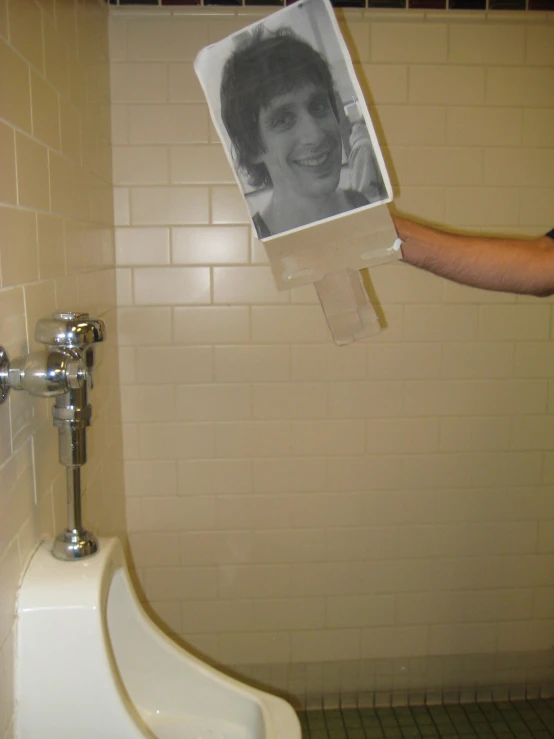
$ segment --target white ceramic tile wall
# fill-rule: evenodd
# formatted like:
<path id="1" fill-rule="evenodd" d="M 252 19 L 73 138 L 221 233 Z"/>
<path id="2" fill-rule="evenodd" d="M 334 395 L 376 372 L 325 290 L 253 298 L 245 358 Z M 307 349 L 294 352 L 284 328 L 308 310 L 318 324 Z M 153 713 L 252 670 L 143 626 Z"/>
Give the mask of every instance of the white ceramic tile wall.
<path id="1" fill-rule="evenodd" d="M 113 10 L 110 20 L 117 255 L 127 493 L 132 551 L 147 600 L 168 627 L 213 659 L 238 666 L 250 665 L 257 676 L 299 691 L 421 686 L 421 679 L 453 684 L 478 673 L 481 683 L 500 679 L 502 654 L 525 651 L 509 678 L 524 681 L 523 664 L 552 668 L 554 553 L 549 541 L 554 518 L 552 301 L 488 293 L 448 283 L 400 264 L 374 269 L 371 276 L 386 322 L 380 336 L 339 350 L 332 344 L 312 287 L 281 293 L 275 290 L 261 245 L 255 240 L 191 66 L 196 53 L 204 45 L 260 17 L 264 10 Z M 368 97 L 396 192 L 395 209 L 457 227 L 533 235 L 552 227 L 554 186 L 554 16 L 548 15 L 369 12 L 340 12 L 342 26 Z"/>
<path id="2" fill-rule="evenodd" d="M 55 310 L 84 310 L 106 319 L 108 342 L 99 353 L 100 365 L 92 397 L 94 423 L 89 432 L 89 458 L 85 469 L 85 524 L 99 534 L 125 533 L 117 341 L 109 103 L 108 20 L 105 5 L 97 0 L 0 0 L 0 341 L 12 358 L 41 347 L 34 340 L 35 321 Z M 65 471 L 58 463 L 57 431 L 52 424 L 49 401 L 13 392 L 0 409 L 0 737 L 13 737 L 13 673 L 16 591 L 22 572 L 39 541 L 66 527 Z"/>

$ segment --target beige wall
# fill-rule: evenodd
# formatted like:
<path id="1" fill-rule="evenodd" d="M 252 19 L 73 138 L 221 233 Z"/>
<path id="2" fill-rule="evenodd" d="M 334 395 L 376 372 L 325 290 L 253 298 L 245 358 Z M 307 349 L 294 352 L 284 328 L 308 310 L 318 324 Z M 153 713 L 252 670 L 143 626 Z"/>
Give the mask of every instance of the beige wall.
<path id="1" fill-rule="evenodd" d="M 387 323 L 380 336 L 339 350 L 332 344 L 312 286 L 280 294 L 275 290 L 261 244 L 252 238 L 246 214 L 193 72 L 192 61 L 199 48 L 256 19 L 244 11 L 121 11 L 111 12 L 111 40 L 116 240 L 128 523 L 134 559 L 147 600 L 170 629 L 213 659 L 298 694 L 544 681 L 551 675 L 554 614 L 554 348 L 551 340 L 552 302 L 467 289 L 399 264 L 373 269 L 371 277 Z M 395 209 L 458 227 L 534 235 L 554 226 L 554 17 L 540 14 L 420 13 L 348 13 L 345 32 L 366 88 L 396 191 Z"/>
<path id="2" fill-rule="evenodd" d="M 89 459 L 85 469 L 85 524 L 97 533 L 124 532 L 117 354 L 110 139 L 107 11 L 97 0 L 43 0 L 0 0 L 0 341 L 12 358 L 42 347 L 33 340 L 36 320 L 56 310 L 83 310 L 107 320 L 108 342 L 100 353 L 101 363 L 92 396 L 94 426 L 89 430 Z M 12 737 L 15 590 L 28 559 L 42 537 L 59 533 L 67 524 L 64 468 L 58 463 L 57 432 L 52 423 L 49 401 L 14 392 L 0 408 L 0 737 Z"/>

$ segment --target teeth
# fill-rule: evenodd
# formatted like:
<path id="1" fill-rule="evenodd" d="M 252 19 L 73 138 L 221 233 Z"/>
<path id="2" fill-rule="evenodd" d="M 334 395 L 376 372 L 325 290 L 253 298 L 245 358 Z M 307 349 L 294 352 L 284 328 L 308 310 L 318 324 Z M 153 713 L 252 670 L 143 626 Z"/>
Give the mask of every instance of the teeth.
<path id="1" fill-rule="evenodd" d="M 302 166 L 307 166 L 309 167 L 318 166 L 324 163 L 327 158 L 328 154 L 326 153 L 319 156 L 320 157 L 308 158 L 302 159 L 297 161 L 296 163 Z"/>

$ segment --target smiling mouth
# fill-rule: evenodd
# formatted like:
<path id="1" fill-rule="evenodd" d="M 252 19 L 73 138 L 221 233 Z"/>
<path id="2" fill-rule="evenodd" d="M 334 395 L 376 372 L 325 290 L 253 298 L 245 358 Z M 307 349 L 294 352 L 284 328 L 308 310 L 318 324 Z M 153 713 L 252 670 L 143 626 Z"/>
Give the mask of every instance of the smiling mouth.
<path id="1" fill-rule="evenodd" d="M 300 166 L 310 168 L 314 168 L 322 166 L 326 163 L 330 156 L 330 152 L 326 152 L 316 157 L 308 157 L 300 159 L 294 160 L 294 163 Z"/>

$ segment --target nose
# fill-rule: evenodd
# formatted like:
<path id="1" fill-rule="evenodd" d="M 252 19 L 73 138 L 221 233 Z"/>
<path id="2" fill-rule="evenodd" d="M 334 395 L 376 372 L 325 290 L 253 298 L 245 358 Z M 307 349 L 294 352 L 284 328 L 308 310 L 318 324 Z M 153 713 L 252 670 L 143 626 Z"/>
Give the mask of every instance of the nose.
<path id="1" fill-rule="evenodd" d="M 325 140 L 326 135 L 320 121 L 312 115 L 309 111 L 305 110 L 300 117 L 298 123 L 298 134 L 299 140 L 302 144 L 307 145 L 317 146 Z"/>

